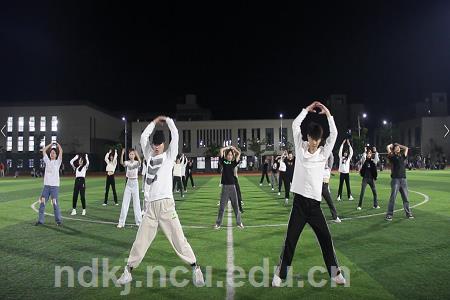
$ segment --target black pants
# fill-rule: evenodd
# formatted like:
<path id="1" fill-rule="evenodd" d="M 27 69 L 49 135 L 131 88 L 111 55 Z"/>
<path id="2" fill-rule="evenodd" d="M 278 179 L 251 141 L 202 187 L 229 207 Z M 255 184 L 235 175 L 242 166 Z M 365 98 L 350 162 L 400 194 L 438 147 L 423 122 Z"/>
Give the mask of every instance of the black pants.
<path id="1" fill-rule="evenodd" d="M 242 206 L 242 197 L 240 187 L 238 180 L 238 178 L 237 177 L 233 177 L 235 178 L 235 186 L 237 195 L 239 210 L 242 214 L 243 211 Z"/>
<path id="2" fill-rule="evenodd" d="M 106 204 L 108 200 L 109 188 L 111 187 L 113 192 L 114 200 L 115 203 L 117 203 L 117 195 L 115 185 L 115 179 L 114 174 L 112 175 L 107 175 L 106 180 L 106 188 L 104 202 Z"/>
<path id="3" fill-rule="evenodd" d="M 173 176 L 173 189 L 177 188 L 177 191 L 180 191 L 181 195 L 182 197 L 183 195 L 184 188 L 183 186 L 182 177 L 178 176 Z"/>
<path id="4" fill-rule="evenodd" d="M 81 198 L 82 208 L 84 209 L 86 208 L 85 197 L 85 178 L 83 177 L 77 177 L 75 180 L 74 186 L 73 197 L 73 209 L 77 209 L 76 208 L 78 197 L 79 193 Z"/>
<path id="5" fill-rule="evenodd" d="M 260 182 L 260 184 L 262 184 L 264 180 L 264 176 L 266 177 L 267 183 L 271 183 L 270 182 L 267 170 L 263 171 L 265 170 L 263 170 Z"/>
<path id="6" fill-rule="evenodd" d="M 188 180 L 190 179 L 191 183 L 192 188 L 193 187 L 195 186 L 193 178 L 192 173 L 187 173 L 185 177 L 185 187 L 187 187 Z"/>
<path id="7" fill-rule="evenodd" d="M 337 212 L 332 199 L 329 188 L 329 183 L 327 183 L 323 182 L 322 191 L 322 195 L 324 199 L 325 199 L 329 207 L 333 219 L 336 220 L 337 218 Z"/>
<path id="8" fill-rule="evenodd" d="M 348 198 L 350 197 L 351 193 L 349 177 L 349 173 L 340 173 L 340 179 L 338 192 L 338 196 L 341 197 L 342 197 L 342 191 L 344 180 L 346 185 L 347 190 L 347 194 Z"/>
<path id="9" fill-rule="evenodd" d="M 307 198 L 298 194 L 295 194 L 287 231 L 285 241 L 281 253 L 280 258 L 278 274 L 281 279 L 286 279 L 288 271 L 288 267 L 291 266 L 297 243 L 301 233 L 307 223 L 311 226 L 319 242 L 327 269 L 330 276 L 336 276 L 336 274 L 332 274 L 333 269 L 331 268 L 336 267 L 335 272 L 337 272 L 338 265 L 332 240 L 331 235 L 324 216 L 320 206 L 320 202 L 313 199 Z"/>
<path id="10" fill-rule="evenodd" d="M 377 193 L 376 189 L 375 182 L 373 179 L 363 178 L 362 181 L 360 196 L 358 207 L 362 207 L 362 202 L 364 197 L 365 191 L 367 184 L 369 185 L 372 191 L 373 195 L 373 200 L 374 202 L 373 207 L 377 207 L 378 206 Z"/>
<path id="11" fill-rule="evenodd" d="M 285 198 L 289 200 L 291 180 L 286 172 L 279 172 L 279 192 L 281 192 L 281 187 L 283 182 L 284 183 L 285 193 Z"/>

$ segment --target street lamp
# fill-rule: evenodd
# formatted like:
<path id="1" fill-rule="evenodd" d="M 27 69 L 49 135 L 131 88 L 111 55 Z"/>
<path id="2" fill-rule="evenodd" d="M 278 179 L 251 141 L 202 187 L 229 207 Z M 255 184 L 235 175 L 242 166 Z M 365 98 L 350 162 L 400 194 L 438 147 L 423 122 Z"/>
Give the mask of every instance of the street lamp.
<path id="1" fill-rule="evenodd" d="M 282 150 L 283 142 L 283 115 L 281 112 L 280 117 L 280 151 Z"/>
<path id="2" fill-rule="evenodd" d="M 387 125 L 390 130 L 390 140 L 392 143 L 392 123 L 391 121 L 383 120 L 382 122 L 385 127 Z"/>
<path id="3" fill-rule="evenodd" d="M 124 122 L 124 126 L 125 140 L 125 153 L 127 150 L 127 121 L 125 117 L 123 115 L 122 120 Z"/>
<path id="4" fill-rule="evenodd" d="M 359 113 L 357 117 L 358 125 L 358 135 L 360 139 L 361 128 L 360 115 Z M 367 118 L 367 114 L 366 113 L 362 113 L 362 117 L 363 119 Z"/>

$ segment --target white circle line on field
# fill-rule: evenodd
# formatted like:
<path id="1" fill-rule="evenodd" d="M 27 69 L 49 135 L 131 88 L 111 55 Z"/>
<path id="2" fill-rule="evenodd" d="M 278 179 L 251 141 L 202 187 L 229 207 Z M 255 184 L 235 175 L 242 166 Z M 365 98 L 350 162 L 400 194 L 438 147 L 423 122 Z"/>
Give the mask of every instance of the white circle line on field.
<path id="1" fill-rule="evenodd" d="M 85 218 L 78 218 L 62 216 L 63 219 L 92 223 L 110 225 L 117 225 L 119 222 L 104 221 L 96 220 Z M 245 228 L 252 228 L 275 227 L 280 227 L 287 226 L 287 223 L 283 223 L 279 224 L 272 224 L 250 225 L 246 225 Z M 385 211 L 381 213 L 373 214 L 344 218 L 340 219 L 343 221 L 347 221 L 351 220 L 367 218 L 376 216 L 385 215 Z M 429 196 L 423 193 L 413 190 L 409 190 L 410 192 L 415 193 L 424 197 L 423 201 L 412 206 L 409 208 L 414 208 L 422 205 L 426 203 L 430 200 Z M 203 229 L 212 228 L 214 226 L 194 225 L 182 225 L 183 228 Z M 31 204 L 31 209 L 38 213 L 38 209 L 35 208 L 36 204 L 40 201 L 37 201 Z M 138 227 L 134 224 L 125 224 L 125 226 L 132 227 Z M 45 215 L 50 216 L 54 216 L 54 214 L 45 212 Z M 403 210 L 403 208 L 399 208 L 393 212 L 398 212 Z M 227 225 L 231 227 L 234 225 Z"/>

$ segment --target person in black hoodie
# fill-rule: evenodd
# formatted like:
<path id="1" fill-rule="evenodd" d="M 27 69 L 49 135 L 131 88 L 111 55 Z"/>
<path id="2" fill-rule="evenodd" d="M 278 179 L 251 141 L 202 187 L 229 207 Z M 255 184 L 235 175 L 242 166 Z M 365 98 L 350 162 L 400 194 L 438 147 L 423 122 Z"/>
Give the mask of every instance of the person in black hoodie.
<path id="1" fill-rule="evenodd" d="M 262 186 L 264 179 L 264 177 L 266 177 L 267 183 L 270 185 L 268 173 L 269 163 L 268 159 L 266 158 L 262 167 L 262 173 L 260 182 L 260 186 Z"/>
<path id="2" fill-rule="evenodd" d="M 365 191 L 367 184 L 369 185 L 372 191 L 373 195 L 373 202 L 374 200 L 373 208 L 377 209 L 381 208 L 378 206 L 377 193 L 376 189 L 375 182 L 377 178 L 377 170 L 376 165 L 372 158 L 373 154 L 371 149 L 368 149 L 366 153 L 365 159 L 360 170 L 360 175 L 362 176 L 362 180 L 360 196 L 359 202 L 357 210 L 361 210 L 363 200 Z"/>
<path id="3" fill-rule="evenodd" d="M 292 182 L 294 173 L 295 163 L 295 157 L 292 152 L 293 151 L 288 151 L 288 155 L 285 159 L 284 161 L 286 166 L 285 181 L 285 205 L 287 205 L 289 199 L 290 189 Z"/>

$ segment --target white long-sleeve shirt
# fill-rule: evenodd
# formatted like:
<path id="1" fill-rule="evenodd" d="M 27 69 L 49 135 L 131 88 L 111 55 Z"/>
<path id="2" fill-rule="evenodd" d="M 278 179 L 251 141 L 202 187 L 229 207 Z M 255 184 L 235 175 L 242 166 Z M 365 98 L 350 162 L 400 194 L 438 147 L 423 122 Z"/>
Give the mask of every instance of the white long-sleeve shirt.
<path id="1" fill-rule="evenodd" d="M 339 150 L 339 172 L 342 173 L 346 173 L 346 174 L 350 172 L 350 165 L 351 159 L 353 155 L 353 150 L 350 144 L 349 147 L 349 154 L 347 158 L 344 158 L 342 154 L 344 143 L 342 143 Z"/>
<path id="2" fill-rule="evenodd" d="M 77 178 L 80 177 L 84 177 L 86 176 L 86 172 L 89 166 L 89 161 L 87 153 L 84 158 L 86 163 L 85 164 L 82 168 L 76 167 L 75 168 L 74 162 L 79 159 L 79 155 L 76 155 L 70 162 L 70 164 L 75 171 L 75 175 Z"/>
<path id="3" fill-rule="evenodd" d="M 182 163 L 175 163 L 174 167 L 173 168 L 173 176 L 177 177 L 181 177 L 183 176 L 182 169 Z"/>
<path id="4" fill-rule="evenodd" d="M 182 175 L 180 176 L 185 176 L 186 172 L 187 163 L 187 159 L 183 154 L 183 158 L 181 162 L 181 173 Z"/>
<path id="5" fill-rule="evenodd" d="M 323 175 L 323 178 L 324 182 L 329 180 L 331 176 L 332 166 L 333 168 L 334 158 L 333 154 L 332 152 L 327 160 L 327 164 L 326 162 L 324 171 Z"/>
<path id="6" fill-rule="evenodd" d="M 333 116 L 327 117 L 330 130 L 330 134 L 324 146 L 320 146 L 315 153 L 308 153 L 308 141 L 303 141 L 300 126 L 308 113 L 306 109 L 303 109 L 299 116 L 294 120 L 292 125 L 296 157 L 294 173 L 291 189 L 292 192 L 299 194 L 307 198 L 314 199 L 321 202 L 323 175 L 326 163 L 333 149 L 337 136 L 337 130 Z"/>
<path id="7" fill-rule="evenodd" d="M 110 152 L 106 153 L 105 157 L 106 167 L 106 172 L 110 173 L 108 172 L 114 173 L 116 169 L 117 165 L 117 159 L 118 155 L 117 154 L 117 149 L 114 154 L 113 160 L 111 161 L 109 160 L 109 156 Z"/>
<path id="8" fill-rule="evenodd" d="M 178 151 L 178 146 L 179 136 L 178 131 L 172 119 L 167 117 L 166 122 L 170 130 L 172 138 L 167 150 L 163 153 L 155 156 L 151 146 L 149 139 L 155 128 L 154 122 L 151 122 L 142 133 L 140 141 L 144 156 L 147 161 L 147 170 L 146 181 L 144 187 L 144 193 L 145 201 L 154 201 L 166 198 L 173 198 L 172 189 L 173 184 L 172 177 L 172 171 Z"/>

